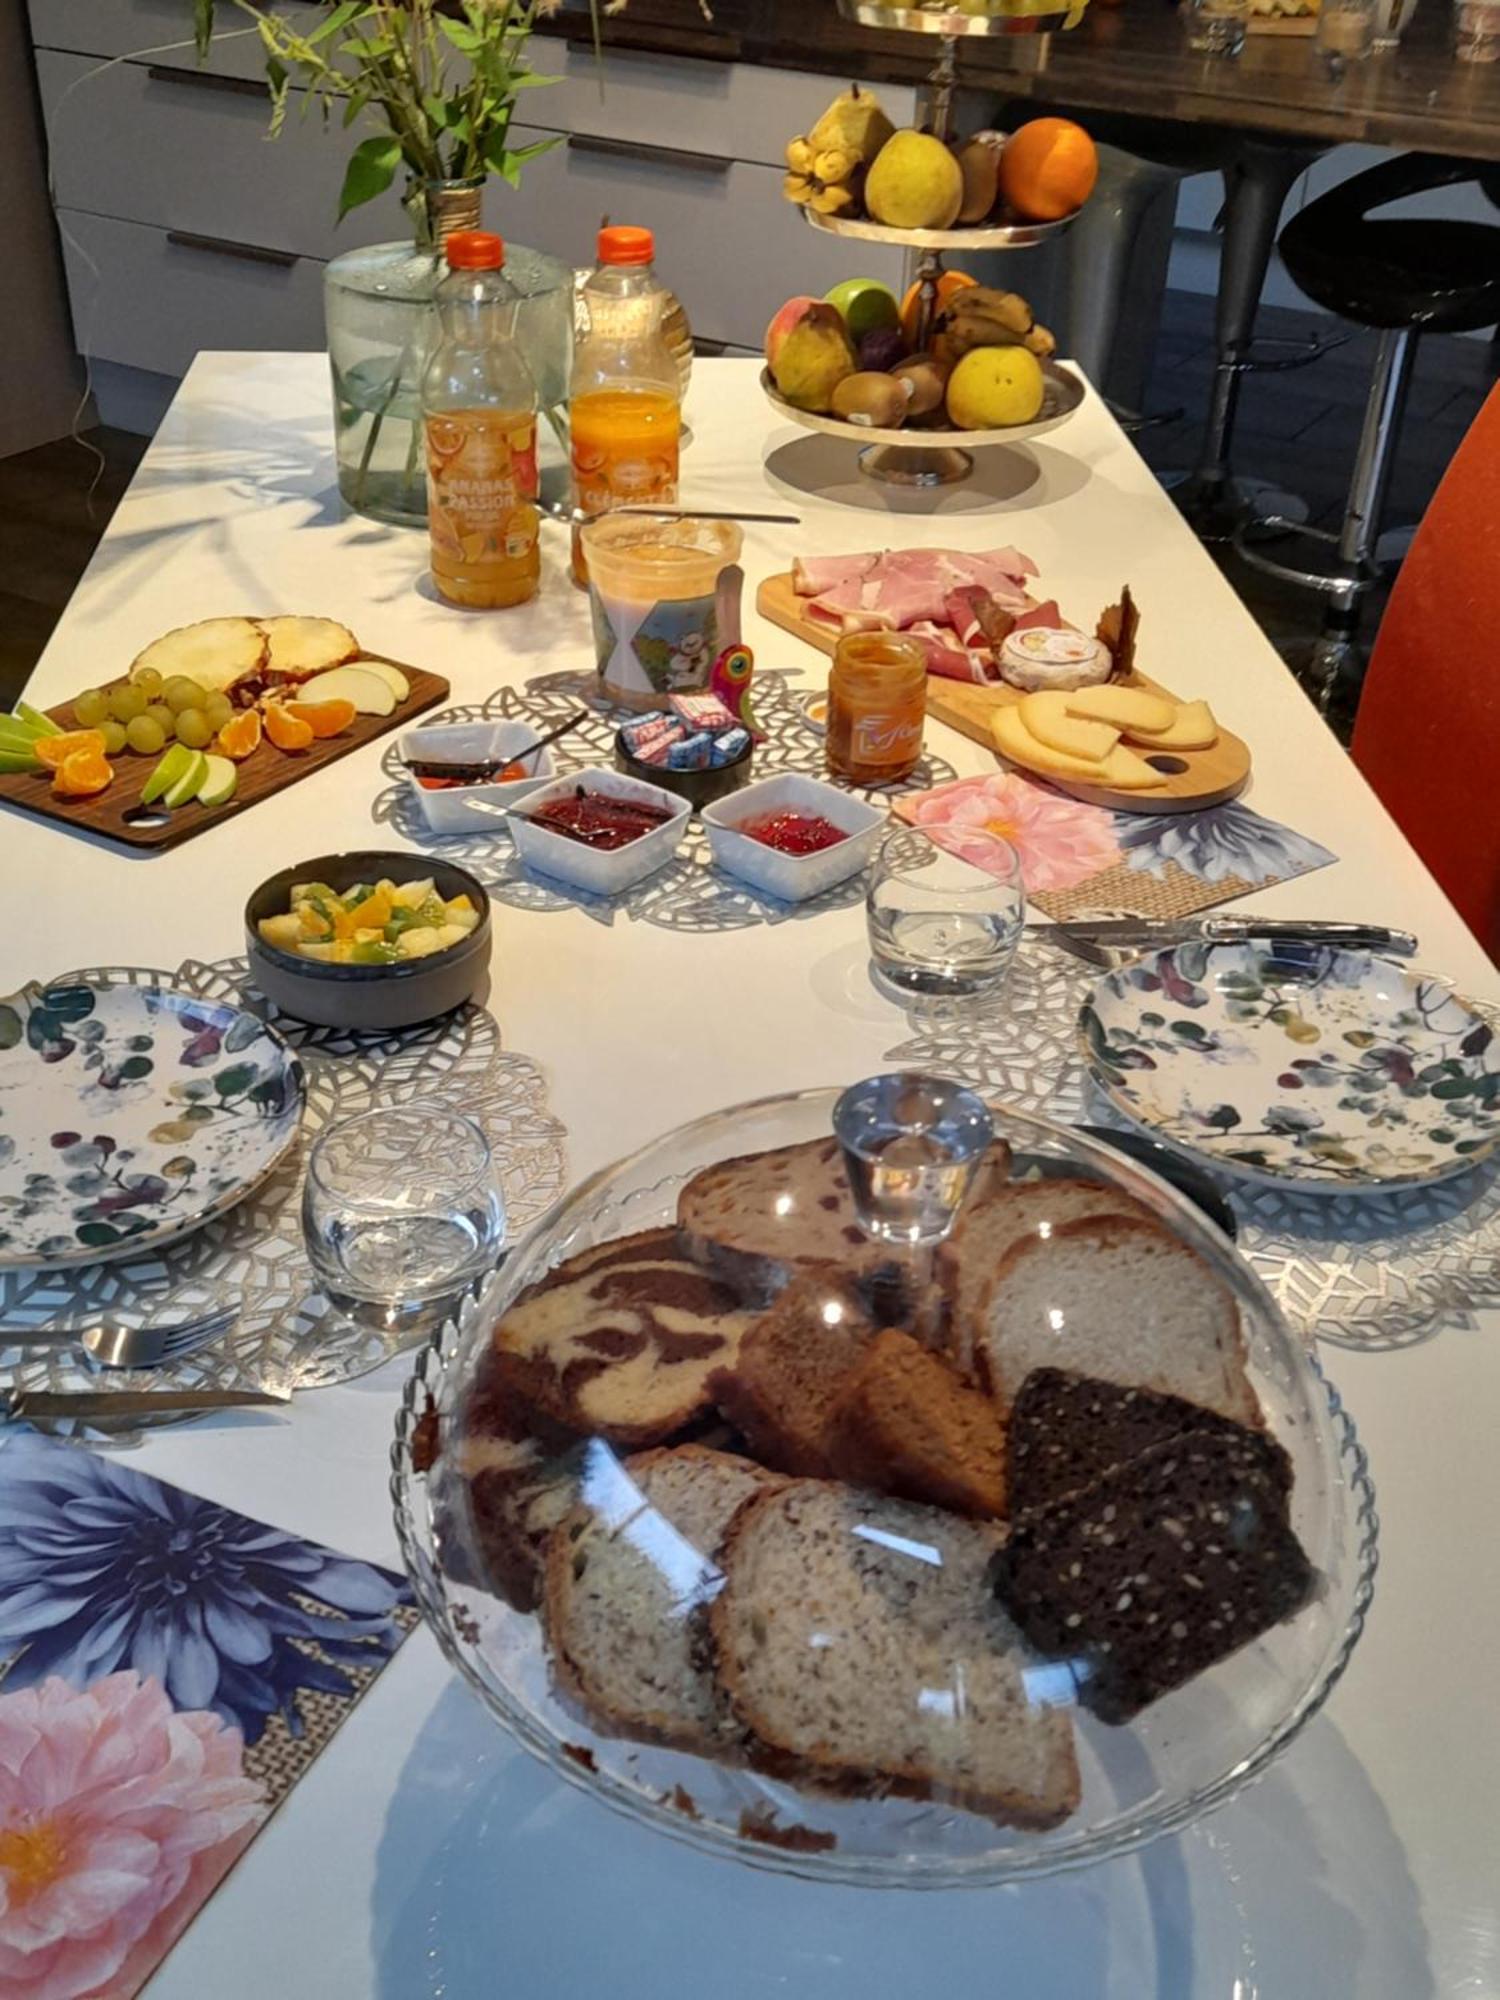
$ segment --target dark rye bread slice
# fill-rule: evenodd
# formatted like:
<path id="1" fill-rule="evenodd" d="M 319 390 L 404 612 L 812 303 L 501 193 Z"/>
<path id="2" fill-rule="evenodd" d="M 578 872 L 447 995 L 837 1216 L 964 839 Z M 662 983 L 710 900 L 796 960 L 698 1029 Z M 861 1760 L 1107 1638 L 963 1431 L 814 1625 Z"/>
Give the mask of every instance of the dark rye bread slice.
<path id="1" fill-rule="evenodd" d="M 942 1799 L 1006 1824 L 1044 1828 L 1060 1823 L 1079 1803 L 1079 1780 L 1068 1715 L 1036 1705 L 1027 1692 L 1025 1648 L 985 1582 L 1004 1531 L 941 1511 L 824 1482 L 796 1481 L 742 1506 L 719 1551 L 725 1584 L 709 1610 L 709 1629 L 720 1682 L 756 1742 L 832 1788 Z"/>
<path id="2" fill-rule="evenodd" d="M 679 1251 L 675 1229 L 666 1226 L 595 1246 L 565 1261 L 512 1303 L 493 1329 L 493 1377 L 499 1393 L 527 1412 L 529 1428 L 538 1432 L 550 1425 L 572 1434 L 595 1434 L 629 1449 L 665 1441 L 684 1429 L 708 1407 L 708 1376 L 733 1358 L 753 1314 L 745 1311 L 734 1294 Z"/>
<path id="3" fill-rule="evenodd" d="M 964 1382 L 950 1364 L 898 1330 L 886 1329 L 868 1347 L 847 1382 L 836 1414 L 837 1460 L 841 1475 L 853 1483 L 975 1517 L 997 1517 L 1005 1512 L 1005 1435 L 996 1404 L 988 1395 Z"/>
<path id="4" fill-rule="evenodd" d="M 774 1475 L 745 1459 L 690 1444 L 591 1466 L 579 1500 L 548 1542 L 544 1614 L 555 1677 L 601 1731 L 717 1755 L 733 1752 L 744 1736 L 708 1668 L 702 1613 L 721 1581 L 715 1554 L 730 1521 L 744 1500 L 779 1483 Z"/>
<path id="5" fill-rule="evenodd" d="M 1016 1520 L 994 1566 L 997 1599 L 1037 1650 L 1072 1666 L 1080 1701 L 1105 1722 L 1119 1724 L 1296 1612 L 1307 1600 L 1314 1574 L 1288 1519 L 1288 1500 L 1274 1443 L 1258 1432 L 1191 1432 L 1154 1446 L 1084 1488 Z"/>
<path id="6" fill-rule="evenodd" d="M 1101 1215 L 1145 1215 L 1149 1213 L 1128 1195 L 1105 1184 L 1061 1175 L 1036 1180 L 1006 1181 L 992 1174 L 970 1196 L 947 1240 L 937 1248 L 934 1265 L 945 1332 L 945 1346 L 962 1369 L 972 1373 L 985 1303 L 991 1281 L 1004 1258 L 1015 1246 L 1036 1235 L 1039 1228 Z"/>
<path id="7" fill-rule="evenodd" d="M 1191 1431 L 1240 1436 L 1242 1427 L 1182 1398 L 1052 1368 L 1039 1368 L 1026 1375 L 1006 1422 L 1008 1491 L 1012 1510 L 1016 1515 L 1071 1493 L 1151 1447 Z M 1267 1474 L 1289 1493 L 1292 1481 L 1291 1464 L 1284 1451 L 1273 1443 L 1265 1461 Z"/>
<path id="8" fill-rule="evenodd" d="M 841 1402 L 854 1369 L 875 1337 L 875 1329 L 853 1293 L 824 1276 L 809 1273 L 794 1280 L 742 1336 L 734 1360 L 712 1373 L 708 1388 L 721 1414 L 742 1435 L 752 1455 L 777 1471 L 807 1477 L 834 1477 L 841 1470 L 837 1429 Z"/>
<path id="9" fill-rule="evenodd" d="M 1007 1252 L 995 1273 L 981 1315 L 976 1357 L 980 1379 L 1007 1409 L 1034 1367 L 1053 1366 L 1183 1398 L 1245 1425 L 1259 1423 L 1259 1405 L 1247 1377 L 1236 1300 L 1201 1256 L 1155 1221 L 1107 1215 L 1059 1223 L 1046 1237 L 1030 1236 Z"/>

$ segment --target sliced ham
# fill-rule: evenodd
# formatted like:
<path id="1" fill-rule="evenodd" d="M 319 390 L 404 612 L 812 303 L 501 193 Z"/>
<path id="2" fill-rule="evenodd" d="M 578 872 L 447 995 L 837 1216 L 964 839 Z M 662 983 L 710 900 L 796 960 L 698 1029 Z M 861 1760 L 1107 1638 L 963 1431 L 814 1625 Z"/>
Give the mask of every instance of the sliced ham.
<path id="1" fill-rule="evenodd" d="M 864 555 L 802 558 L 794 559 L 792 570 L 793 589 L 800 595 L 814 596 L 855 583 L 872 569 L 882 558 L 872 551 Z"/>
<path id="2" fill-rule="evenodd" d="M 793 564 L 793 583 L 806 618 L 842 635 L 862 631 L 899 631 L 919 637 L 927 653 L 929 670 L 942 676 L 982 683 L 998 678 L 992 629 L 1003 622 L 1059 624 L 1056 605 L 1038 607 L 1026 588 L 1026 580 L 1038 574 L 1032 559 L 1011 547 L 978 552 L 937 549 L 914 549 L 801 559 Z"/>

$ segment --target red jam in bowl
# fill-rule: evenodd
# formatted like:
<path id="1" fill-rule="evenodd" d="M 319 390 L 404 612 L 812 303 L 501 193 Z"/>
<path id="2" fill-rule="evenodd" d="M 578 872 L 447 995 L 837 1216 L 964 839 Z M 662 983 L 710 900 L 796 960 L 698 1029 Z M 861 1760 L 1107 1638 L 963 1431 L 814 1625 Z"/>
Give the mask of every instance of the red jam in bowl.
<path id="1" fill-rule="evenodd" d="M 579 786 L 570 794 L 550 800 L 528 813 L 533 822 L 596 850 L 613 851 L 623 847 L 669 821 L 673 812 L 641 800 L 590 792 Z"/>
<path id="2" fill-rule="evenodd" d="M 779 852 L 795 856 L 806 856 L 831 848 L 848 838 L 847 833 L 822 815 L 782 811 L 775 811 L 735 823 L 735 830 Z"/>

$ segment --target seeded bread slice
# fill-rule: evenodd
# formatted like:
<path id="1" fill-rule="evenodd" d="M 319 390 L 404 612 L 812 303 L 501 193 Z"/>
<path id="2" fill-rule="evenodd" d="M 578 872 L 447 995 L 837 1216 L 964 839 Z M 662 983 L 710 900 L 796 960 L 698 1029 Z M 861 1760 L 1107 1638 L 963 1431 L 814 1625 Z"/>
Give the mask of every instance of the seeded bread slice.
<path id="1" fill-rule="evenodd" d="M 870 1345 L 848 1381 L 836 1415 L 840 1474 L 854 1483 L 972 1516 L 995 1517 L 1005 1512 L 1005 1438 L 997 1407 L 990 1397 L 962 1381 L 952 1366 L 897 1329 L 886 1329 Z"/>
<path id="2" fill-rule="evenodd" d="M 546 1562 L 545 1621 L 556 1677 L 603 1731 L 721 1756 L 744 1736 L 706 1665 L 701 1613 L 721 1581 L 714 1557 L 723 1534 L 742 1501 L 779 1483 L 771 1473 L 743 1458 L 690 1445 L 639 1454 L 623 1462 L 592 1459 L 580 1500 L 549 1539 Z"/>
<path id="3" fill-rule="evenodd" d="M 1289 1523 L 1287 1498 L 1275 1444 L 1259 1432 L 1192 1432 L 1150 1448 L 1082 1490 L 1017 1519 L 994 1567 L 994 1586 L 1000 1602 L 1037 1650 L 1071 1665 L 1081 1701 L 1107 1723 L 1125 1723 L 1148 1704 L 1227 1656 L 1302 1607 L 1312 1584 L 1312 1569 Z"/>
<path id="4" fill-rule="evenodd" d="M 1039 1225 L 1054 1225 L 1095 1216 L 1132 1214 L 1143 1217 L 1147 1212 L 1127 1195 L 1101 1183 L 1059 1176 L 1037 1181 L 1000 1181 L 991 1176 L 987 1186 L 972 1193 L 948 1239 L 936 1250 L 935 1273 L 941 1297 L 948 1349 L 962 1369 L 972 1372 L 989 1286 L 1008 1251 L 1036 1235 Z"/>
<path id="5" fill-rule="evenodd" d="M 855 1368 L 873 1339 L 875 1328 L 852 1293 L 826 1277 L 810 1273 L 795 1280 L 741 1338 L 734 1360 L 711 1375 L 709 1388 L 719 1411 L 742 1436 L 753 1456 L 779 1471 L 806 1477 L 834 1477 L 839 1473 L 840 1453 L 837 1429 L 841 1403 Z"/>
<path id="6" fill-rule="evenodd" d="M 1115 1384 L 1057 1369 L 1039 1367 L 1026 1376 L 1006 1422 L 1007 1476 L 1011 1509 L 1016 1515 L 1072 1493 L 1151 1447 L 1191 1431 L 1239 1435 L 1242 1427 L 1182 1398 Z M 1267 1473 L 1289 1492 L 1293 1475 L 1286 1454 L 1273 1444 L 1265 1460 Z"/>
<path id="7" fill-rule="evenodd" d="M 1023 1644 L 986 1585 L 986 1573 L 1003 1539 L 1002 1530 L 933 1509 L 821 1482 L 797 1481 L 746 1502 L 734 1519 L 719 1554 L 725 1582 L 708 1615 L 718 1676 L 736 1713 L 761 1743 L 812 1770 L 821 1782 L 944 1799 L 1006 1824 L 1047 1828 L 1075 1809 L 1081 1793 L 1068 1715 L 1037 1706 L 1027 1692 Z"/>
<path id="8" fill-rule="evenodd" d="M 674 1229 L 660 1228 L 592 1247 L 565 1261 L 511 1305 L 493 1330 L 492 1373 L 499 1392 L 527 1411 L 533 1431 L 552 1426 L 573 1434 L 596 1434 L 617 1445 L 634 1448 L 672 1438 L 707 1409 L 709 1374 L 733 1358 L 752 1318 L 730 1290 L 681 1253 Z"/>
<path id="9" fill-rule="evenodd" d="M 1237 1308 L 1233 1296 L 1197 1253 L 1152 1221 L 1110 1216 L 1059 1223 L 1047 1237 L 1031 1237 L 1011 1248 L 1001 1260 L 982 1310 L 976 1359 L 979 1377 L 1007 1408 L 1034 1367 L 1053 1366 L 1186 1399 L 1244 1425 L 1258 1422 L 1259 1406 L 1246 1374 Z"/>

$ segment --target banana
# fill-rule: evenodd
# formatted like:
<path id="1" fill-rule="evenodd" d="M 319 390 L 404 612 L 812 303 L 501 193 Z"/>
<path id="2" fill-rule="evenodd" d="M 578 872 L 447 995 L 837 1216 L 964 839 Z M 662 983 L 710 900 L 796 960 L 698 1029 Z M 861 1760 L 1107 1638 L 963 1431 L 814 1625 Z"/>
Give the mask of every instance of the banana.
<path id="1" fill-rule="evenodd" d="M 835 146 L 825 148 L 814 153 L 811 171 L 815 177 L 827 184 L 841 184 L 849 181 L 861 163 L 856 154 L 844 148 Z"/>
<path id="2" fill-rule="evenodd" d="M 1052 332 L 1037 322 L 1022 342 L 1034 355 L 1043 360 L 1051 358 L 1056 353 L 1056 341 Z"/>
<path id="3" fill-rule="evenodd" d="M 812 172 L 814 156 L 813 150 L 806 136 L 797 136 L 788 141 L 785 151 L 786 164 L 795 173 L 805 175 Z"/>
<path id="4" fill-rule="evenodd" d="M 815 191 L 815 185 L 806 173 L 788 172 L 783 181 L 783 193 L 785 198 L 798 205 L 807 205 L 811 200 Z"/>
<path id="5" fill-rule="evenodd" d="M 855 212 L 858 206 L 858 199 L 854 188 L 847 184 L 825 184 L 810 196 L 807 205 L 817 213 L 834 216 L 845 215 Z"/>

